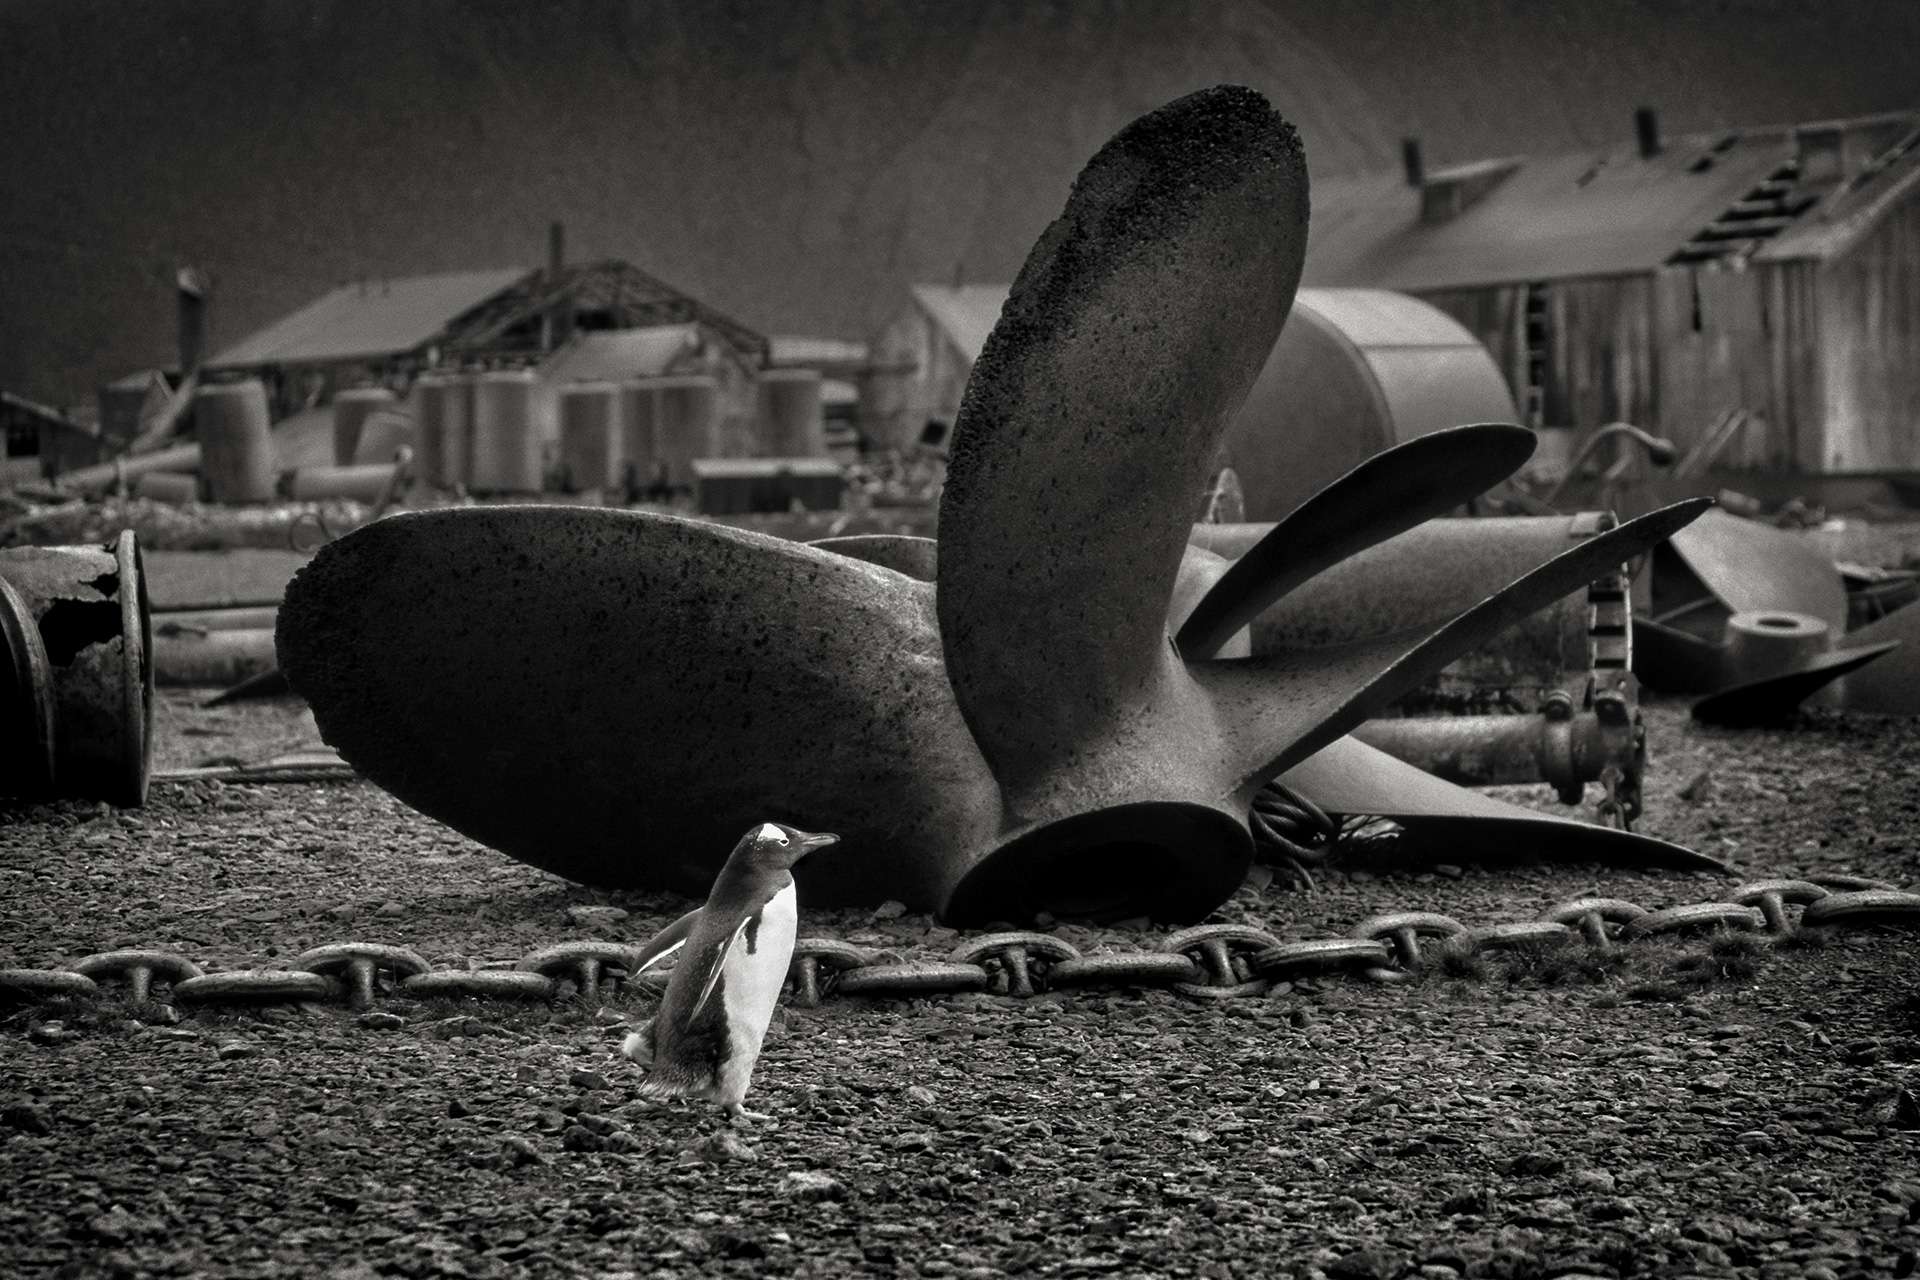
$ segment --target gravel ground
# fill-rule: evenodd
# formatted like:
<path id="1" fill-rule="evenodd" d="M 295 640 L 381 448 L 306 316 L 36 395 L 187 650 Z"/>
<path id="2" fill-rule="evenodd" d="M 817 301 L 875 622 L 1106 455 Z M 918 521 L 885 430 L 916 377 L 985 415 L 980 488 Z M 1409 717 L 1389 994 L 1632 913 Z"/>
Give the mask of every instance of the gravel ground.
<path id="1" fill-rule="evenodd" d="M 1908 1276 L 1920 1244 L 1920 952 L 1911 933 L 1859 932 L 1815 945 L 1633 944 L 1604 965 L 1544 957 L 1438 968 L 1417 984 L 1381 987 L 1342 978 L 1214 1004 L 1143 992 L 852 1000 L 780 1011 L 748 1102 L 774 1121 L 735 1133 L 708 1110 L 640 1103 L 615 1045 L 654 1002 L 640 991 L 534 1008 L 383 999 L 368 1019 L 332 1007 L 187 1015 L 118 1002 L 12 1011 L 0 1034 L 0 1272 L 10 1275 L 1331 1275 L 1336 1277 L 1633 1275 Z M 585 891 L 475 845 L 363 784 L 247 786 L 163 784 L 139 813 L 69 803 L 0 813 L 0 965 L 54 965 L 115 946 L 166 946 L 214 969 L 281 964 L 306 946 L 349 939 L 406 943 L 440 966 L 505 960 L 568 937 L 642 938 L 688 905 L 673 897 Z M 1647 830 L 1733 858 L 1747 875 L 1848 871 L 1920 886 L 1919 725 L 1813 716 L 1786 732 L 1700 730 L 1677 707 L 1653 707 Z M 1437 868 L 1379 858 L 1323 877 L 1311 896 L 1252 881 L 1220 914 L 1290 938 L 1330 936 L 1383 909 L 1441 909 L 1471 924 L 1529 918 L 1567 895 L 1597 891 L 1656 907 L 1713 898 L 1723 884 L 1695 874 L 1511 862 Z M 171 691 L 159 714 L 161 766 L 259 759 L 313 740 L 311 719 L 290 700 L 205 712 Z M 922 915 L 807 912 L 802 928 L 908 956 L 944 956 L 957 937 Z M 1082 949 L 1151 947 L 1155 930 L 1061 928 Z M 1550 809 L 1544 787 L 1502 793 Z"/>

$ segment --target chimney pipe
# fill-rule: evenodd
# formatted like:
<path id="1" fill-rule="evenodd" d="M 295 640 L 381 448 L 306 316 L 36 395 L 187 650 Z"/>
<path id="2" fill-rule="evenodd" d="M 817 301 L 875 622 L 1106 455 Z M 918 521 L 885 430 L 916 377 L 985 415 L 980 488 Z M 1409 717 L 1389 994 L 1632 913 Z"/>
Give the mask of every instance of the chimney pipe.
<path id="1" fill-rule="evenodd" d="M 197 368 L 204 352 L 206 327 L 206 294 L 209 290 L 206 276 L 195 267 L 180 267 L 176 273 L 176 305 L 178 356 L 181 374 L 185 376 Z"/>
<path id="2" fill-rule="evenodd" d="M 551 282 L 558 282 L 564 263 L 564 223 L 556 220 L 550 223 L 548 239 L 547 277 Z"/>
<path id="3" fill-rule="evenodd" d="M 1663 150 L 1657 110 L 1652 107 L 1642 106 L 1635 109 L 1635 124 L 1639 156 L 1644 159 L 1650 159 L 1660 154 Z"/>
<path id="4" fill-rule="evenodd" d="M 1403 166 L 1407 185 L 1417 189 L 1424 185 L 1424 166 L 1420 139 L 1413 137 L 1407 137 L 1402 140 Z"/>

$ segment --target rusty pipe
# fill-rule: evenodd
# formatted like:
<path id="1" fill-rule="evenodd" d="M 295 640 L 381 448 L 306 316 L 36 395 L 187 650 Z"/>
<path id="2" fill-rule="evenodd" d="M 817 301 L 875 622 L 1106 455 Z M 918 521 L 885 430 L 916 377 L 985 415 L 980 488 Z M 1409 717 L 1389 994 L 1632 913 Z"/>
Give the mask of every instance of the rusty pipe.
<path id="1" fill-rule="evenodd" d="M 1600 782 L 1608 766 L 1620 769 L 1623 778 L 1637 791 L 1641 768 L 1636 744 L 1637 728 L 1632 717 L 1607 704 L 1575 712 L 1569 695 L 1556 691 L 1539 714 L 1388 718 L 1366 721 L 1352 736 L 1386 753 L 1453 783 L 1472 786 L 1550 783 L 1563 804 L 1579 804 L 1587 782 Z"/>

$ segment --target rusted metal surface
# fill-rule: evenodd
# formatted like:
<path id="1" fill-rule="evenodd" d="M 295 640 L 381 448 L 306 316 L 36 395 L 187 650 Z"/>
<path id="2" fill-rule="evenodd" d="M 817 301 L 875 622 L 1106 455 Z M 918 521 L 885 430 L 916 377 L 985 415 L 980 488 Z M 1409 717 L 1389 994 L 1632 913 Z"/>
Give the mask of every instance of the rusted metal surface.
<path id="1" fill-rule="evenodd" d="M 144 803 L 150 767 L 153 676 L 149 603 L 138 543 L 132 531 L 123 531 L 114 543 L 106 545 L 0 548 L 0 576 L 12 586 L 38 630 L 50 673 L 54 708 L 55 788 L 62 794 L 97 798 L 132 807 Z"/>
<path id="2" fill-rule="evenodd" d="M 27 797 L 44 796 L 53 790 L 56 763 L 54 738 L 56 713 L 51 666 L 29 605 L 16 589 L 0 576 L 0 647 L 6 662 L 0 666 L 0 790 Z"/>
<path id="3" fill-rule="evenodd" d="M 1253 853 L 1245 816 L 1254 792 L 1496 633 L 1641 552 L 1699 513 L 1684 503 L 1524 564 L 1515 582 L 1489 575 L 1462 611 L 1351 644 L 1302 646 L 1250 659 L 1189 661 L 1168 641 L 1169 603 L 1185 585 L 1197 608 L 1230 608 L 1261 586 L 1196 572 L 1186 539 L 1222 427 L 1271 348 L 1297 279 L 1306 236 L 1304 163 L 1292 131 L 1251 91 L 1224 88 L 1187 97 L 1128 126 L 1092 160 L 1021 274 L 966 392 L 941 505 L 938 586 L 834 552 L 648 513 L 550 507 L 445 510 L 382 519 L 325 547 L 290 586 L 278 628 L 279 659 L 328 740 L 358 769 L 408 803 L 514 856 L 577 880 L 704 892 L 737 830 L 768 818 L 841 832 L 842 856 L 798 869 L 804 896 L 817 903 L 899 900 L 963 923 L 1054 916 L 1201 919 L 1240 885 Z M 889 982 L 952 981 L 951 976 L 899 974 Z"/>

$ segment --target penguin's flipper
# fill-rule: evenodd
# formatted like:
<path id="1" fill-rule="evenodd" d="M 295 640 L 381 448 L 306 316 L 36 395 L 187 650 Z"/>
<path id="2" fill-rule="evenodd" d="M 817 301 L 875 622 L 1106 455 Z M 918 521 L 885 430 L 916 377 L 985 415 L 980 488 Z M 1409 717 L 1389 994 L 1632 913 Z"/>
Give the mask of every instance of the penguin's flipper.
<path id="1" fill-rule="evenodd" d="M 686 1018 L 691 1023 L 699 1014 L 711 996 L 719 982 L 729 950 L 758 918 L 758 911 L 743 916 L 735 930 L 713 949 L 698 997 Z"/>
<path id="2" fill-rule="evenodd" d="M 702 913 L 703 908 L 695 908 L 661 930 L 642 947 L 633 960 L 629 976 L 636 976 L 657 964 L 683 947 Z"/>

